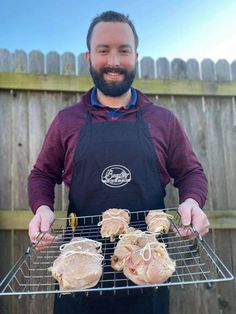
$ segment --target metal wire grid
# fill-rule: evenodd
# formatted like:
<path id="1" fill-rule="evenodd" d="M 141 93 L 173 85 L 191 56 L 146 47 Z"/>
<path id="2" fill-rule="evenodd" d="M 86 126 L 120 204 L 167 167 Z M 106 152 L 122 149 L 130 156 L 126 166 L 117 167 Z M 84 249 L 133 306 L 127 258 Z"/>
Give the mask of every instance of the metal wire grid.
<path id="1" fill-rule="evenodd" d="M 60 253 L 59 249 L 60 245 L 71 240 L 72 237 L 83 237 L 102 242 L 102 249 L 104 257 L 103 266 L 103 274 L 98 284 L 94 287 L 89 289 L 73 290 L 68 290 L 63 292 L 87 292 L 85 293 L 95 292 L 102 294 L 107 291 L 111 291 L 115 294 L 120 290 L 125 290 L 128 294 L 130 290 L 151 287 L 178 285 L 205 283 L 210 284 L 214 282 L 230 280 L 234 277 L 213 251 L 206 241 L 199 238 L 192 240 L 182 237 L 178 233 L 178 227 L 180 223 L 180 219 L 178 215 L 175 211 L 170 211 L 174 218 L 170 220 L 177 232 L 169 232 L 158 237 L 158 240 L 165 243 L 169 255 L 176 263 L 176 269 L 173 275 L 168 281 L 158 285 L 138 286 L 134 284 L 124 276 L 122 272 L 115 271 L 110 267 L 111 259 L 117 241 L 111 243 L 109 239 L 102 239 L 100 233 L 100 228 L 96 224 L 101 220 L 101 216 L 88 216 L 79 218 L 79 225 L 74 232 L 70 228 L 66 226 L 68 223 L 67 219 L 58 219 L 54 224 L 53 232 L 55 236 L 60 236 L 62 240 L 56 240 L 43 251 L 38 251 L 31 244 L 23 255 L 16 263 L 0 284 L 0 295 L 13 295 L 40 294 L 63 293 L 54 279 L 48 269 Z M 146 211 L 131 213 L 131 226 L 145 231 L 147 227 L 145 221 Z M 40 241 L 44 235 L 42 234 Z"/>

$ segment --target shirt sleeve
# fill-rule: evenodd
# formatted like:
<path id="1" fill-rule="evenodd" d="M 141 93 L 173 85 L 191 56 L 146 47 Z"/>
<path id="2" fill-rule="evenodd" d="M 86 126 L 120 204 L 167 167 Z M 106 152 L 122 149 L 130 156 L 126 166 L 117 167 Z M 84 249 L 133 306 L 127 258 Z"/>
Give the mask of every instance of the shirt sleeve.
<path id="1" fill-rule="evenodd" d="M 168 171 L 170 175 L 174 180 L 174 186 L 178 188 L 179 196 L 179 202 L 181 203 L 188 198 L 192 198 L 197 201 L 201 209 L 204 205 L 207 197 L 208 187 L 208 183 L 201 164 L 200 163 L 192 148 L 192 146 L 183 128 L 173 113 L 170 118 L 170 125 L 168 155 L 168 159 L 167 163 Z"/>
<path id="2" fill-rule="evenodd" d="M 64 161 L 64 151 L 61 139 L 60 128 L 60 124 L 59 113 L 53 121 L 47 133 L 39 155 L 37 160 L 28 178 L 28 190 L 29 204 L 34 214 L 40 205 L 48 205 L 53 211 L 54 197 L 54 190 L 55 184 L 60 184 L 62 181 L 62 177 Z"/>

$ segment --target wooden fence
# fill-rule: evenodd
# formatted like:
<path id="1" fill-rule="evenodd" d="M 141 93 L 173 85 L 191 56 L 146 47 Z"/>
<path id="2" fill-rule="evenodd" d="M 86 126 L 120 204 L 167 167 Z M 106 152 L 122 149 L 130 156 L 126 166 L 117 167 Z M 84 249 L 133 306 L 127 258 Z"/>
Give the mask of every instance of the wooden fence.
<path id="1" fill-rule="evenodd" d="M 71 53 L 65 53 L 61 56 L 55 52 L 49 52 L 45 57 L 40 51 L 32 51 L 29 55 L 20 50 L 11 53 L 5 49 L 0 49 L 0 145 L 1 149 L 0 164 L 0 280 L 28 246 L 27 225 L 32 216 L 28 208 L 27 193 L 27 175 L 35 162 L 47 129 L 53 118 L 60 109 L 78 101 L 81 95 L 93 85 L 82 53 L 77 58 Z M 236 61 L 230 64 L 225 60 L 219 60 L 216 64 L 208 58 L 199 63 L 193 59 L 186 61 L 175 59 L 170 63 L 165 57 L 155 61 L 149 56 L 137 63 L 137 77 L 134 84 L 155 102 L 173 110 L 180 119 L 205 170 L 209 181 L 209 195 L 205 208 L 211 223 L 211 231 L 206 237 L 230 271 L 235 272 L 236 264 L 236 157 Z M 236 288 L 235 281 L 215 284 L 210 290 L 205 284 L 197 288 L 190 286 L 171 288 L 171 314 L 180 313 L 198 313 L 231 314 L 236 313 Z M 14 297 L 0 297 L 0 313 L 8 314 L 51 313 L 52 305 L 52 296 L 46 299 L 42 296 L 24 297 L 19 300 Z M 63 186 L 58 186 L 56 192 L 56 212 L 58 216 L 64 216 L 67 204 L 67 189 Z M 166 206 L 178 206 L 177 192 L 169 185 Z"/>

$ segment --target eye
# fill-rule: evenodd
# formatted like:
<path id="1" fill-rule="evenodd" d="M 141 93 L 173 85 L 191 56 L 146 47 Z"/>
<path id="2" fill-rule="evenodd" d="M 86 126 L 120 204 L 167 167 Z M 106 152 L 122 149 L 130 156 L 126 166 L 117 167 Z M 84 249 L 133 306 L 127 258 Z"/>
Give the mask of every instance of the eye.
<path id="1" fill-rule="evenodd" d="M 98 53 L 104 55 L 108 53 L 108 50 L 106 49 L 100 49 L 99 48 Z"/>
<path id="2" fill-rule="evenodd" d="M 130 52 L 130 50 L 128 49 L 121 49 L 121 51 L 119 51 L 123 54 L 129 54 Z"/>

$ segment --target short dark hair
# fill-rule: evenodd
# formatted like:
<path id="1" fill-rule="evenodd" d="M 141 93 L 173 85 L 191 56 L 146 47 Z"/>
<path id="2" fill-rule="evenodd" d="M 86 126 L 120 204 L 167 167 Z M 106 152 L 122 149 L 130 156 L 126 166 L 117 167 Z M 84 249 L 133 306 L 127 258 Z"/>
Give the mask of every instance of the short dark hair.
<path id="1" fill-rule="evenodd" d="M 96 24 L 97 24 L 100 22 L 114 22 L 127 23 L 131 28 L 133 32 L 135 41 L 135 46 L 137 50 L 138 44 L 138 36 L 136 31 L 134 25 L 131 20 L 130 20 L 128 15 L 124 15 L 124 14 L 113 11 L 106 11 L 96 16 L 92 21 L 89 27 L 87 35 L 87 40 L 86 38 L 87 43 L 87 47 L 90 52 L 90 43 L 92 35 L 93 30 Z"/>

